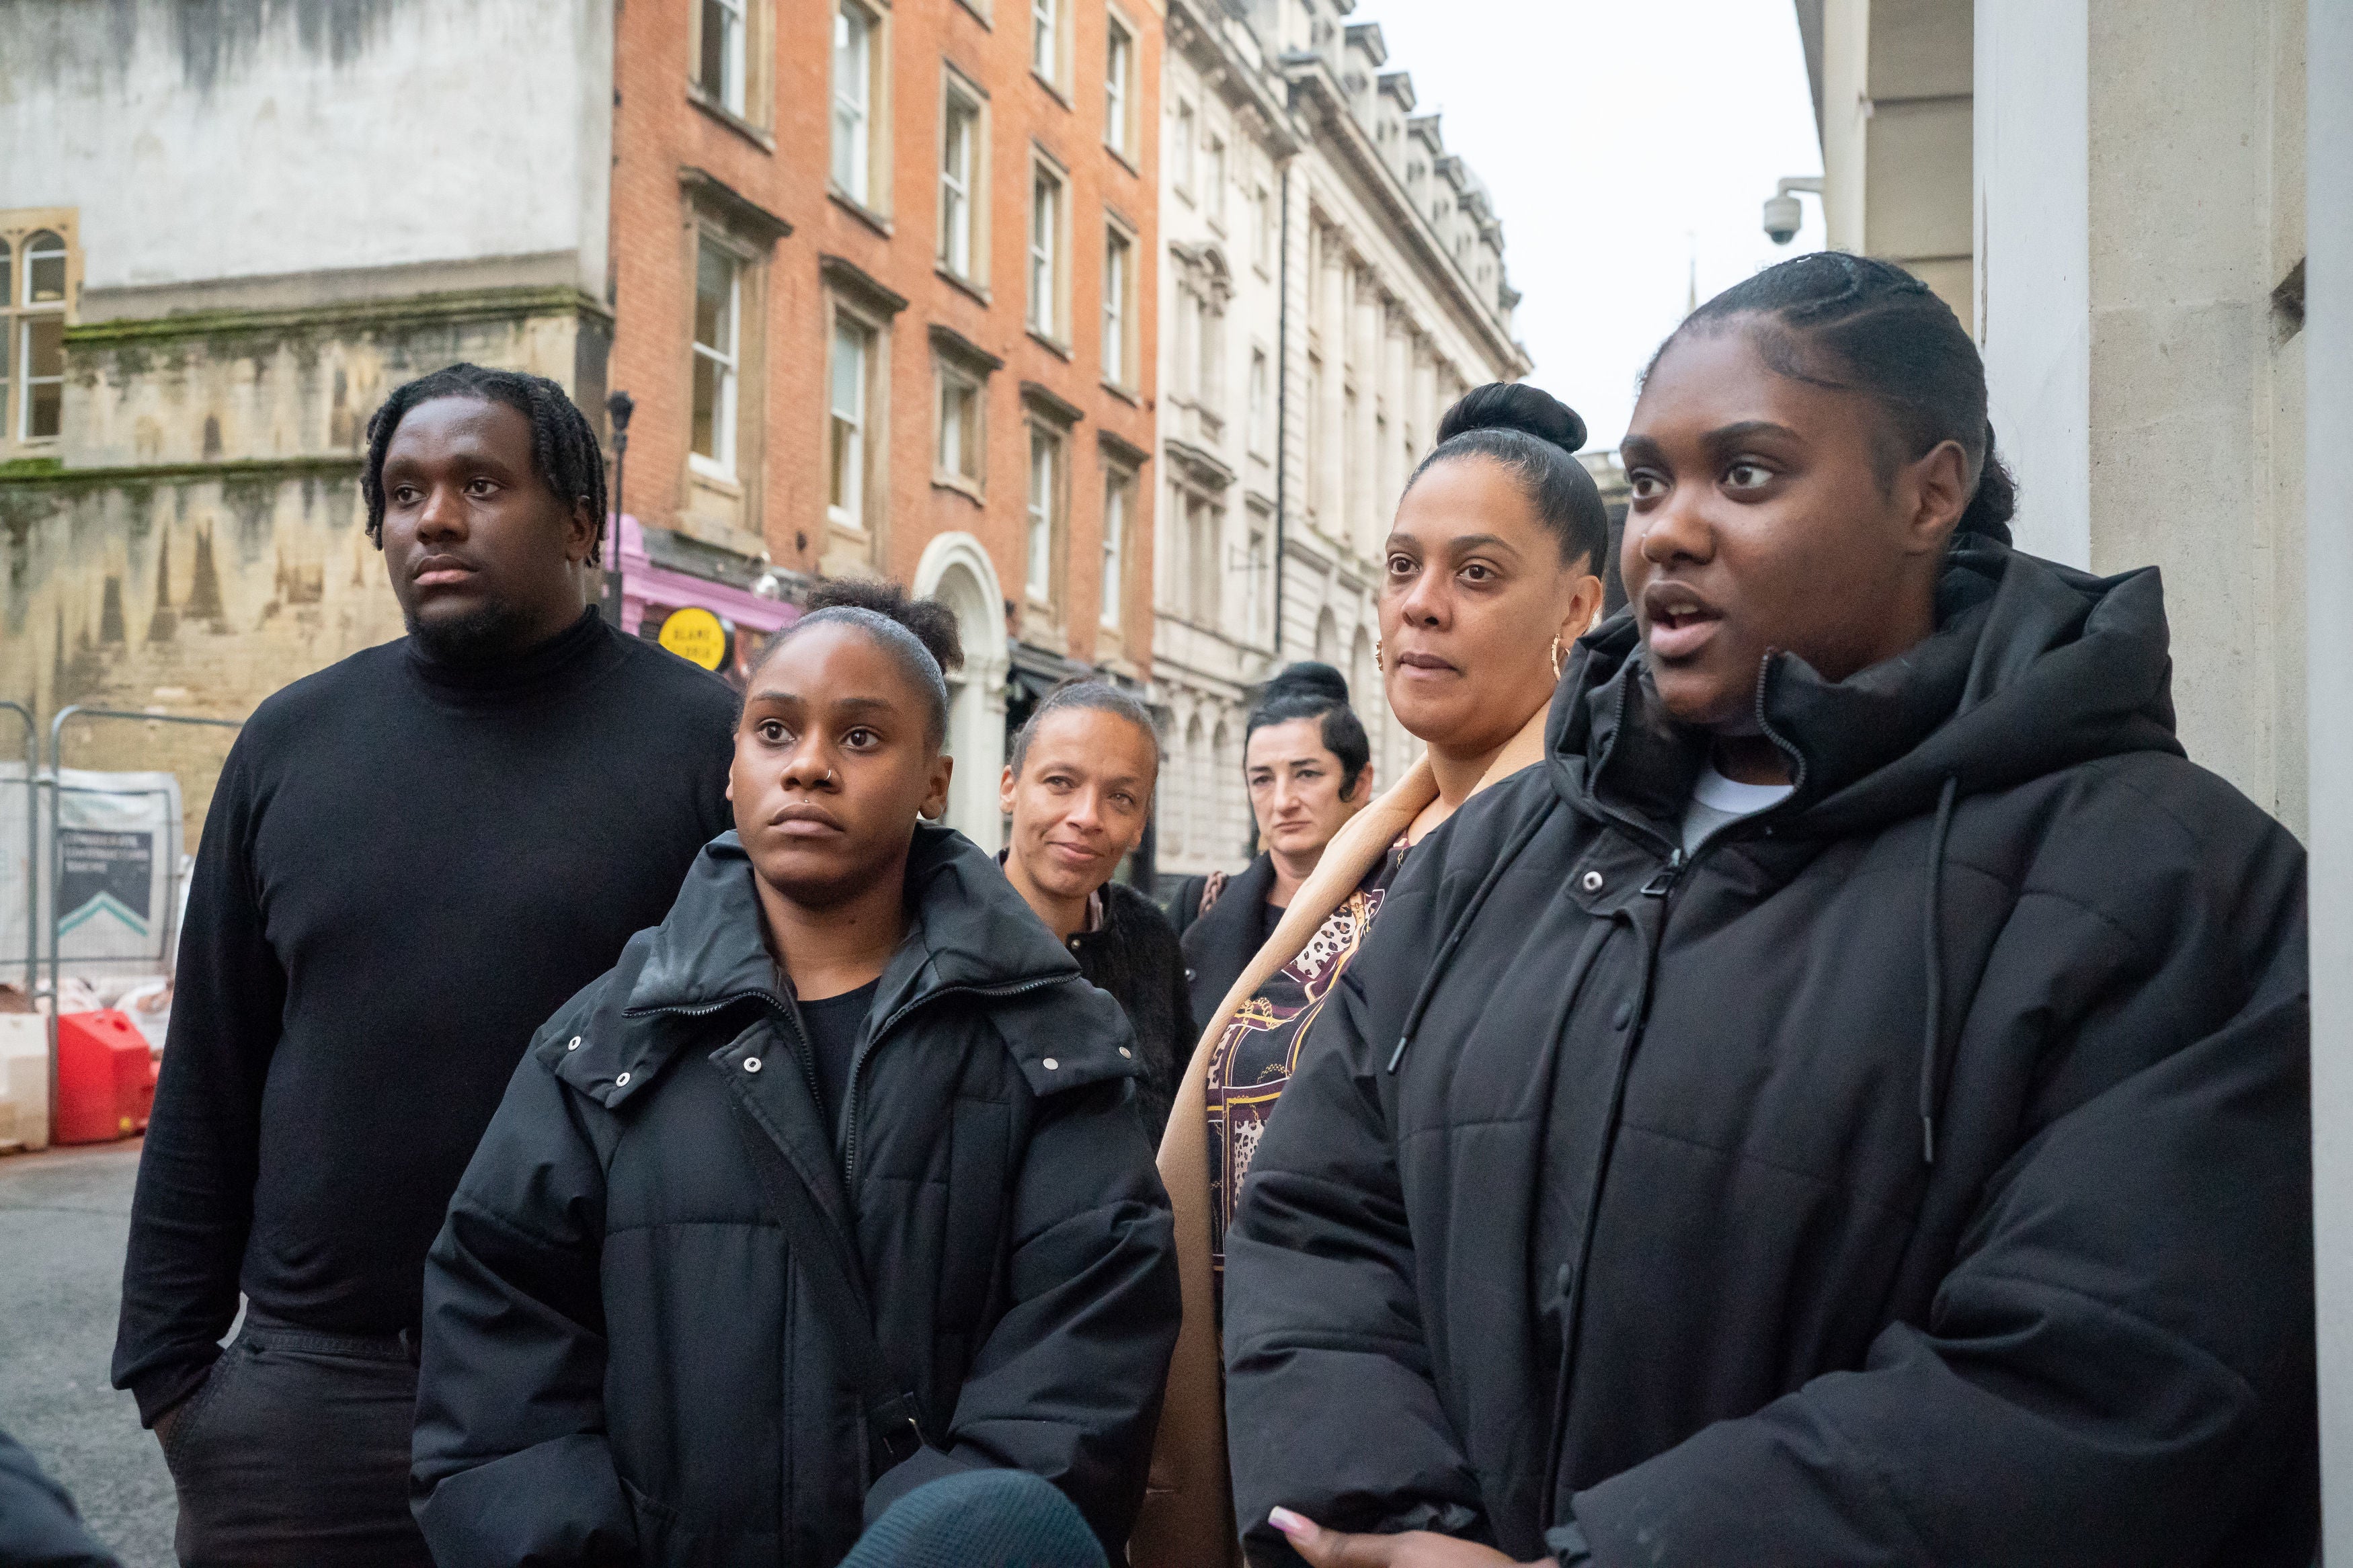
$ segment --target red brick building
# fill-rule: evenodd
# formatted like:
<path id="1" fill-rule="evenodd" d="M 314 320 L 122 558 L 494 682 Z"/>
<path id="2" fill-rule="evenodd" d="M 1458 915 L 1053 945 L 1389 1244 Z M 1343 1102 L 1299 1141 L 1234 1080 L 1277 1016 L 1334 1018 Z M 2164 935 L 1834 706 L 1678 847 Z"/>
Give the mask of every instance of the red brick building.
<path id="1" fill-rule="evenodd" d="M 956 607 L 969 656 L 950 737 L 960 763 L 952 820 L 988 845 L 997 841 L 995 791 L 1008 704 L 1077 665 L 1142 681 L 1150 659 L 1158 95 L 1162 0 L 632 0 L 618 8 L 611 206 L 615 330 L 607 384 L 634 397 L 623 503 L 644 526 L 643 579 L 671 587 L 632 593 L 631 608 L 656 613 L 707 579 L 724 615 L 730 589 L 775 595 L 779 574 L 889 575 Z"/>

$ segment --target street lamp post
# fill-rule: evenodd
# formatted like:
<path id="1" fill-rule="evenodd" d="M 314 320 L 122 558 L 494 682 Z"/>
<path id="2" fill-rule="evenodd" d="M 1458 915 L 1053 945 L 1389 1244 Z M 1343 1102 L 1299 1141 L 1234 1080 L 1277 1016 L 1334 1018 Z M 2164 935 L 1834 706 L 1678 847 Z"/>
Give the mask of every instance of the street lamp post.
<path id="1" fill-rule="evenodd" d="M 616 390 L 606 400 L 614 439 L 615 467 L 609 538 L 605 551 L 604 608 L 609 622 L 617 627 L 621 625 L 623 587 L 621 560 L 625 468 L 628 425 L 634 411 L 634 401 L 626 391 Z"/>

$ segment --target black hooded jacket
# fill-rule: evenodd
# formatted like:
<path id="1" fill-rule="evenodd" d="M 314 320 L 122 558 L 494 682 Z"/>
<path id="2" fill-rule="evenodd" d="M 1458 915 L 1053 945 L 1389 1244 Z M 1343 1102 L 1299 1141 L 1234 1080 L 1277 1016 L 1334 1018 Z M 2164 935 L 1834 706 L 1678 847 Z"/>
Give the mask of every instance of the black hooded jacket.
<path id="1" fill-rule="evenodd" d="M 1528 1559 L 1584 1545 L 1608 1568 L 1920 1563 L 2308 1565 L 2316 1507 L 2303 853 L 2288 834 L 2224 783 L 2186 761 L 2172 736 L 2168 641 L 2155 571 L 2102 580 L 1976 542 L 1955 550 L 1926 642 L 1839 684 L 1785 655 L 1766 661 L 1758 716 L 1797 775 L 1790 798 L 1681 856 L 1678 826 L 1703 742 L 1660 719 L 1630 619 L 1619 617 L 1581 643 L 1548 721 L 1550 762 L 1476 797 L 1411 857 L 1258 1150 L 1227 1256 L 1226 1346 L 1237 1506 L 1258 1551 L 1282 1552 L 1260 1521 L 1278 1503 L 1345 1529 L 1440 1528 Z"/>
<path id="2" fill-rule="evenodd" d="M 417 1516 L 442 1568 L 540 1563 L 833 1564 L 873 1515 L 919 1482 L 969 1467 L 1022 1468 L 1060 1486 L 1114 1552 L 1134 1522 L 1180 1310 L 1167 1205 L 1134 1103 L 1138 1063 L 1128 1026 L 978 849 L 953 831 L 919 826 L 908 869 L 910 931 L 878 984 L 835 1139 L 796 1062 L 796 1015 L 763 945 L 750 864 L 732 832 L 705 847 L 663 925 L 633 937 L 616 969 L 575 997 L 537 1036 L 463 1179 L 427 1263 L 415 1475 Z M 877 1337 L 897 1385 L 915 1394 L 926 1447 L 873 1480 L 853 1358 L 825 1327 L 824 1270 L 793 1250 L 763 1185 L 809 1205 L 860 1266 Z M 765 1184 L 746 1136 L 772 1139 L 797 1181 Z"/>

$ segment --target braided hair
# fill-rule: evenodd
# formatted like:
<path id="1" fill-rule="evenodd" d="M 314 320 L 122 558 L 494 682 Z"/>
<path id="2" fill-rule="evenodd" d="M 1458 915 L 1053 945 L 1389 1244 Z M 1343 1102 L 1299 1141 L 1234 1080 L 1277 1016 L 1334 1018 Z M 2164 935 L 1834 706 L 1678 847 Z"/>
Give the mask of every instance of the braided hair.
<path id="1" fill-rule="evenodd" d="M 398 385 L 371 416 L 366 429 L 367 453 L 362 478 L 368 536 L 380 549 L 386 503 L 382 474 L 391 440 L 407 411 L 421 404 L 443 397 L 461 397 L 506 405 L 524 416 L 532 426 L 534 467 L 553 493 L 568 508 L 586 500 L 596 524 L 586 561 L 597 565 L 608 508 L 605 468 L 598 441 L 587 420 L 558 383 L 534 374 L 459 363 Z"/>
<path id="2" fill-rule="evenodd" d="M 2008 543 L 2018 499 L 2015 479 L 1995 452 L 1982 358 L 1953 310 L 1919 279 L 1891 262 L 1827 250 L 1777 264 L 1718 294 L 1694 311 L 1658 352 L 1695 328 L 1718 330 L 1736 321 L 1747 331 L 1768 367 L 1781 376 L 1833 390 L 1859 393 L 1877 404 L 1885 416 L 1879 465 L 1882 488 L 1892 483 L 1895 468 L 1949 439 L 1960 447 L 1975 474 L 1974 491 L 1955 534 L 1973 534 Z"/>

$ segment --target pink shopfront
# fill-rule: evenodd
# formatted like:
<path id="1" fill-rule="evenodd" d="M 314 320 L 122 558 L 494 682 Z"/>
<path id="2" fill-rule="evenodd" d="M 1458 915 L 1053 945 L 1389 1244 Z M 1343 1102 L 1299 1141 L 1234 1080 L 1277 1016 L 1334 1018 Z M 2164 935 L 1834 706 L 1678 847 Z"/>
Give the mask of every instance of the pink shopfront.
<path id="1" fill-rule="evenodd" d="M 663 626 L 681 610 L 702 609 L 716 616 L 727 636 L 717 673 L 741 690 L 754 661 L 770 636 L 797 618 L 801 609 L 785 596 L 790 578 L 786 574 L 759 568 L 731 552 L 720 552 L 664 530 L 644 531 L 635 517 L 624 514 L 620 521 L 621 630 L 656 641 Z"/>

